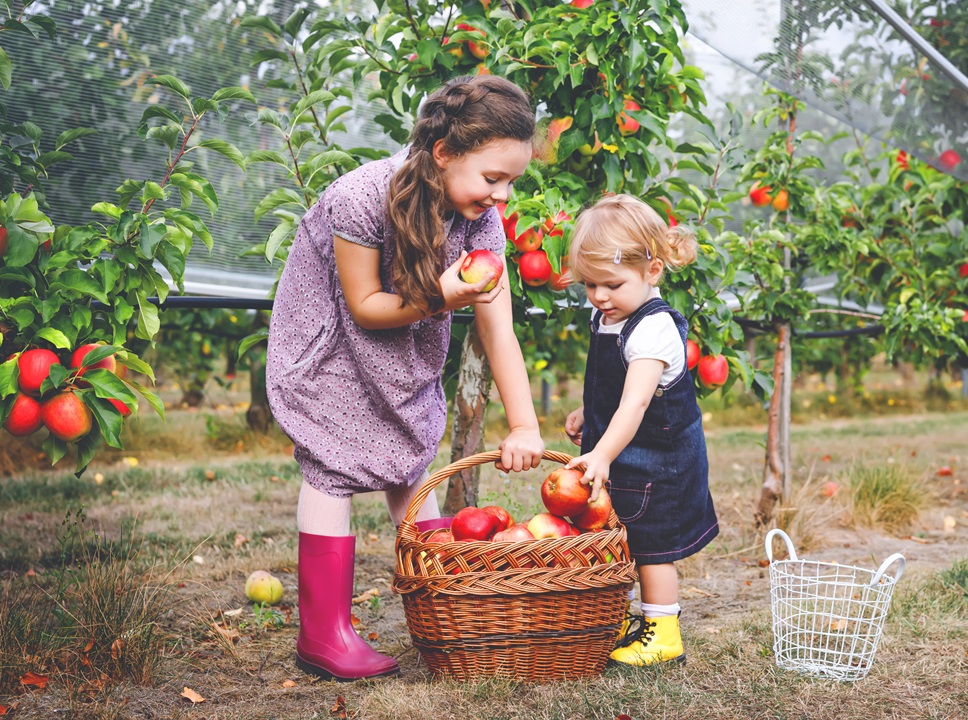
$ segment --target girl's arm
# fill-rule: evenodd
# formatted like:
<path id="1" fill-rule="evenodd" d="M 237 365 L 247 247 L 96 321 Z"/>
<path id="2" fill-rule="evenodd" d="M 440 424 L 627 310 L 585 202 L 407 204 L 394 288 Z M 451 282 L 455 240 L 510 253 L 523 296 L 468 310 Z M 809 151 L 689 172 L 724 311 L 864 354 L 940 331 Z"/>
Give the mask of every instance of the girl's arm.
<path id="1" fill-rule="evenodd" d="M 475 309 L 476 326 L 506 413 L 510 431 L 500 446 L 502 452 L 501 465 L 504 470 L 520 471 L 536 467 L 541 463 L 544 446 L 532 399 L 530 385 L 521 349 L 513 330 L 511 292 L 503 292 L 493 303 L 477 305 Z"/>
<path id="2" fill-rule="evenodd" d="M 348 308 L 358 326 L 368 330 L 378 330 L 402 327 L 422 319 L 426 316 L 424 312 L 409 305 L 401 306 L 399 295 L 383 292 L 380 276 L 380 250 L 353 243 L 337 236 L 334 241 L 336 268 Z M 441 312 L 453 310 L 472 304 L 488 304 L 501 294 L 502 287 L 501 282 L 488 293 L 481 292 L 492 278 L 486 277 L 476 284 L 465 283 L 458 278 L 458 271 L 466 253 L 462 253 L 460 258 L 442 274 L 440 278 L 445 304 Z"/>
<path id="3" fill-rule="evenodd" d="M 609 423 L 605 432 L 597 444 L 590 452 L 573 459 L 564 467 L 571 468 L 583 463 L 587 468 L 581 481 L 593 484 L 591 500 L 597 499 L 600 489 L 609 476 L 609 466 L 634 437 L 639 428 L 664 371 L 665 365 L 661 360 L 643 358 L 630 363 L 619 406 Z"/>

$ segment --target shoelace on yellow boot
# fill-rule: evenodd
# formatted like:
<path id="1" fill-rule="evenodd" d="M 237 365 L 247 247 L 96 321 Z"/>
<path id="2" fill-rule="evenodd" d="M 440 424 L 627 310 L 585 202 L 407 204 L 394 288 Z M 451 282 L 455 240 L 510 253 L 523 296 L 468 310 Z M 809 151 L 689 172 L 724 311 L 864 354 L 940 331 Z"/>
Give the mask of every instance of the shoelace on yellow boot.
<path id="1" fill-rule="evenodd" d="M 651 619 L 641 615 L 627 615 L 622 627 L 623 632 L 616 643 L 616 647 L 610 655 L 610 659 L 616 662 L 636 666 L 643 666 L 667 662 L 684 663 L 686 659 L 681 639 L 678 615 Z"/>

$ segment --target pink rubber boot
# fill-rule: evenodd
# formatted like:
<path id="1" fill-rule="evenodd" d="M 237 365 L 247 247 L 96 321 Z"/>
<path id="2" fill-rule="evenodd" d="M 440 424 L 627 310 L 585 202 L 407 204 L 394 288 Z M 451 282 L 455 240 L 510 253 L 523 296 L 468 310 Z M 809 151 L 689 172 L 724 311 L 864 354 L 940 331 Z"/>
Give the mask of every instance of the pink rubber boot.
<path id="1" fill-rule="evenodd" d="M 396 661 L 375 651 L 357 633 L 353 627 L 351 617 L 355 555 L 355 536 L 334 537 L 299 533 L 298 593 L 300 624 L 296 653 L 296 664 L 307 673 L 342 682 L 384 676 L 398 673 L 400 669 Z"/>

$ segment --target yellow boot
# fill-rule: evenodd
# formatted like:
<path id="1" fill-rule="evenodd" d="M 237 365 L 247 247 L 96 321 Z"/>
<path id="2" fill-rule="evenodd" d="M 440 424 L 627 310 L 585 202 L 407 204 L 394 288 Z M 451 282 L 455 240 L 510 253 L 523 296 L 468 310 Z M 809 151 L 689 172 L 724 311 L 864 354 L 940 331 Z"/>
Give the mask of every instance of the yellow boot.
<path id="1" fill-rule="evenodd" d="M 636 666 L 643 666 L 667 662 L 684 663 L 686 659 L 682 643 L 678 615 L 653 618 L 639 616 L 628 616 L 622 627 L 623 632 L 620 636 L 615 650 L 610 654 L 610 659 L 616 662 Z"/>

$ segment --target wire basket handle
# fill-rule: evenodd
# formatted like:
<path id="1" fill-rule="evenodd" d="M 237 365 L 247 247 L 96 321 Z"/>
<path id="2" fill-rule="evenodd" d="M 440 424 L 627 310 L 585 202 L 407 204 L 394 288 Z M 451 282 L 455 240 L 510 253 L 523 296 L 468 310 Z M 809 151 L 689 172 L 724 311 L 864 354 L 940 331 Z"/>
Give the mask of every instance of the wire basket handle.
<path id="1" fill-rule="evenodd" d="M 429 495 L 437 485 L 460 471 L 485 463 L 500 460 L 502 454 L 500 450 L 494 450 L 472 455 L 458 460 L 446 466 L 429 477 L 421 487 L 411 501 L 400 527 L 401 535 L 405 535 L 412 539 L 416 537 L 415 522 L 417 513 Z M 571 455 L 555 451 L 545 450 L 542 457 L 546 460 L 551 460 L 565 465 L 572 459 Z"/>
<path id="2" fill-rule="evenodd" d="M 767 558 L 771 563 L 773 560 L 773 545 L 772 541 L 775 536 L 779 536 L 784 542 L 786 546 L 790 560 L 794 562 L 798 560 L 793 544 L 789 536 L 782 529 L 776 528 L 768 532 L 765 539 L 765 547 Z"/>
<path id="3" fill-rule="evenodd" d="M 883 576 L 886 572 L 889 566 L 896 562 L 900 563 L 896 573 L 893 578 L 895 583 L 900 579 L 904 572 L 906 565 L 906 561 L 904 557 L 901 553 L 895 553 L 886 559 L 879 567 L 871 581 L 870 585 L 875 586 L 879 584 Z"/>

